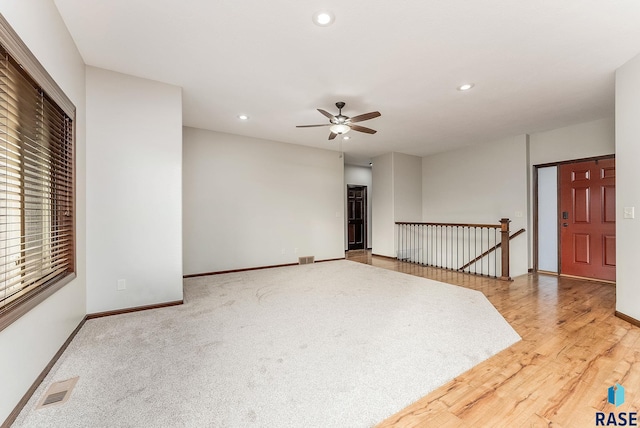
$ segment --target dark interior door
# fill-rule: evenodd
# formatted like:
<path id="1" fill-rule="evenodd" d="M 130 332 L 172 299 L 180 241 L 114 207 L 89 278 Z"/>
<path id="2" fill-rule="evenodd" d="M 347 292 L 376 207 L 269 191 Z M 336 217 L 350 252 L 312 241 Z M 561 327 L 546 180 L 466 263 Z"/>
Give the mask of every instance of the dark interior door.
<path id="1" fill-rule="evenodd" d="M 366 224 L 367 202 L 367 190 L 366 186 L 360 186 L 348 185 L 347 193 L 348 221 L 348 250 L 366 249 Z"/>
<path id="2" fill-rule="evenodd" d="M 616 252 L 615 245 L 615 158 L 560 165 L 560 220 L 561 273 L 565 274 L 611 281 L 615 281 Z"/>

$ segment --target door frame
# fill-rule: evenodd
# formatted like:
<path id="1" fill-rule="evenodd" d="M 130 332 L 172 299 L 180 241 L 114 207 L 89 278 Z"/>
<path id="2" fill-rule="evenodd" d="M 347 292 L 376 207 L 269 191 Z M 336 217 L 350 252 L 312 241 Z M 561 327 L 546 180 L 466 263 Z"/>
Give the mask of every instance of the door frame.
<path id="1" fill-rule="evenodd" d="M 558 246 L 557 251 L 558 269 L 557 276 L 561 275 L 562 268 L 561 245 L 561 234 L 560 223 L 561 211 L 560 197 L 561 193 L 559 168 L 561 165 L 609 159 L 615 159 L 615 154 L 605 155 L 583 158 L 533 165 L 533 240 L 532 244 L 533 260 L 533 272 L 538 272 L 539 228 L 538 224 L 539 220 L 538 215 L 538 199 L 539 195 L 538 180 L 538 169 L 548 167 L 558 167 L 557 182 L 557 218 L 558 222 L 557 233 L 557 242 Z"/>
<path id="2" fill-rule="evenodd" d="M 368 243 L 368 193 L 368 186 L 360 184 L 347 184 L 346 189 L 346 208 L 348 209 L 349 190 L 353 188 L 363 188 L 364 192 L 364 204 L 363 229 L 364 227 L 363 236 L 363 240 L 364 250 L 367 250 L 369 248 Z M 348 234 L 349 220 L 348 211 L 345 220 L 345 223 L 347 231 L 346 235 L 347 239 L 346 247 L 349 252 Z"/>

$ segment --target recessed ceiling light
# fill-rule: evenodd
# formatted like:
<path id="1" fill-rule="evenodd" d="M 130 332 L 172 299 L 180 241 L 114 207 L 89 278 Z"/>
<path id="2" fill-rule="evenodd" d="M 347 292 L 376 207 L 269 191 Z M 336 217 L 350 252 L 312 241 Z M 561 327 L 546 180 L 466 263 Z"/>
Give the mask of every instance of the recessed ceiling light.
<path id="1" fill-rule="evenodd" d="M 313 21 L 316 25 L 323 26 L 327 26 L 331 25 L 334 21 L 335 19 L 334 14 L 328 11 L 317 11 L 313 16 Z"/>
<path id="2" fill-rule="evenodd" d="M 473 83 L 465 83 L 467 84 L 460 85 L 457 89 L 460 91 L 466 91 L 471 89 L 475 86 L 474 85 Z"/>
<path id="3" fill-rule="evenodd" d="M 350 136 L 343 136 L 343 140 L 349 140 L 350 138 Z"/>
<path id="4" fill-rule="evenodd" d="M 241 114 L 239 116 L 238 114 L 238 119 L 245 121 L 249 119 L 249 117 L 247 115 Z"/>

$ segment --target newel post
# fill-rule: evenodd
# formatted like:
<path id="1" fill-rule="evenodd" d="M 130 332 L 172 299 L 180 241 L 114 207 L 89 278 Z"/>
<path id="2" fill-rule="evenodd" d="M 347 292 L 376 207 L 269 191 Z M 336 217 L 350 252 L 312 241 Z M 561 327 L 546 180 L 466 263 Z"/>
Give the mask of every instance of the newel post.
<path id="1" fill-rule="evenodd" d="M 501 228 L 501 246 L 502 262 L 501 260 L 502 273 L 500 279 L 502 280 L 509 281 L 511 280 L 510 275 L 509 258 L 510 260 L 509 239 L 509 226 L 510 220 L 507 218 L 503 218 L 500 220 Z"/>

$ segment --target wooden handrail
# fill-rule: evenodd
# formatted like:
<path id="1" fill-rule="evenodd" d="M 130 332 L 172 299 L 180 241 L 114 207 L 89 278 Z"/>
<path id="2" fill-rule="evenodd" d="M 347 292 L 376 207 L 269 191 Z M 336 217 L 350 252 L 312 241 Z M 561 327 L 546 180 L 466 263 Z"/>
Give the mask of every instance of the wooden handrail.
<path id="1" fill-rule="evenodd" d="M 478 256 L 461 267 L 460 266 L 459 270 L 462 270 L 470 266 L 489 254 L 502 246 L 502 241 Z M 510 240 L 516 237 L 525 232 L 525 228 L 522 228 L 509 237 L 509 241 Z"/>
<path id="2" fill-rule="evenodd" d="M 395 222 L 395 224 L 400 225 L 417 225 L 438 226 L 442 226 L 465 227 L 489 228 L 497 229 L 501 229 L 501 225 L 491 224 L 475 224 L 453 223 L 443 223 L 421 222 Z"/>

